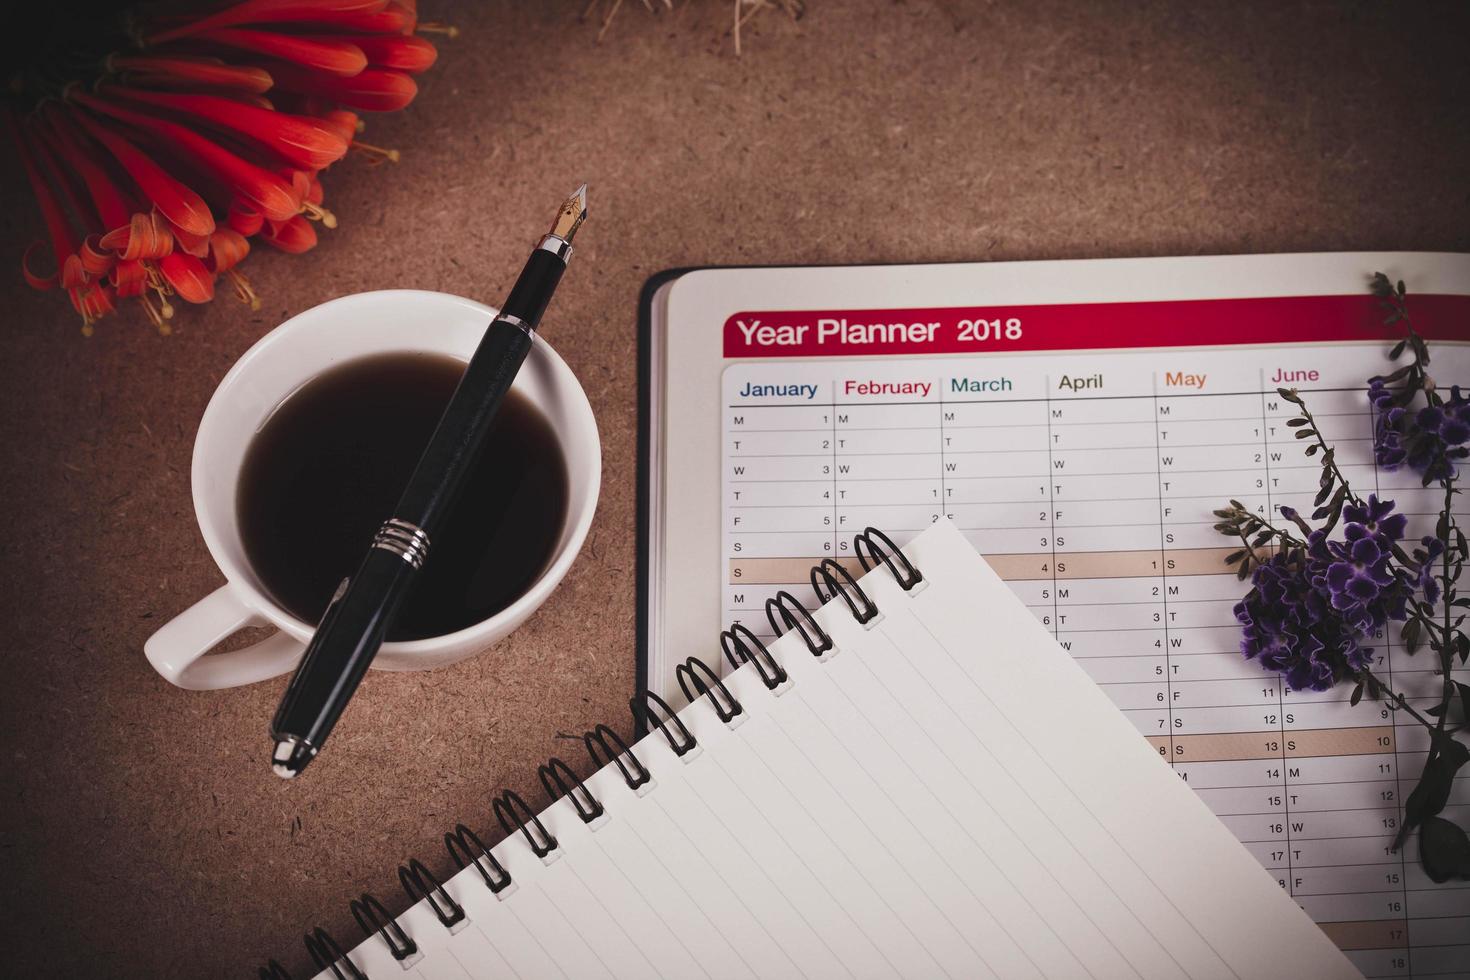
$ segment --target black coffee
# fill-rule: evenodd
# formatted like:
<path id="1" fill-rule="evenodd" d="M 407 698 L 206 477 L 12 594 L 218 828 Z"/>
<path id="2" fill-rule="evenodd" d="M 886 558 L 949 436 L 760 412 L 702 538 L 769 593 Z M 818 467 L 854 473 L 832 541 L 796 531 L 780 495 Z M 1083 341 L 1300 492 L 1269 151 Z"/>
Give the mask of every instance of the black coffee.
<path id="1" fill-rule="evenodd" d="M 464 363 L 438 354 L 385 354 L 354 360 L 323 374 L 288 397 L 268 419 L 248 449 L 237 490 L 237 508 L 246 555 L 265 588 L 280 605 L 308 623 L 316 624 L 341 579 L 354 571 L 379 526 L 389 518 L 463 371 Z M 548 420 L 514 389 L 501 406 L 479 460 L 451 511 L 433 536 L 428 556 L 388 638 L 403 641 L 450 633 L 491 617 L 523 594 L 546 569 L 562 533 L 568 502 L 567 473 L 560 446 Z"/>

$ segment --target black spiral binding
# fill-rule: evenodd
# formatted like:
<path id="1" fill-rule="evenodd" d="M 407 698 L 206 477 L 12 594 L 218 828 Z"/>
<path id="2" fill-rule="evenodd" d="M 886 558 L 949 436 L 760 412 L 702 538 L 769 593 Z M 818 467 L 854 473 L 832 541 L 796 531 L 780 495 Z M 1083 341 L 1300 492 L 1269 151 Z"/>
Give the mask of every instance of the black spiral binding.
<path id="1" fill-rule="evenodd" d="M 873 527 L 869 527 L 854 538 L 854 551 L 865 572 L 870 571 L 881 561 L 888 569 L 901 588 L 907 592 L 923 581 L 923 576 L 902 551 L 885 533 Z M 864 544 L 874 557 L 871 563 L 868 556 L 864 554 Z M 903 566 L 902 573 L 895 563 L 895 557 Z"/>
<path id="2" fill-rule="evenodd" d="M 388 947 L 395 960 L 404 961 L 418 952 L 418 946 L 395 919 L 389 915 L 378 899 L 370 893 L 364 892 L 359 899 L 354 900 L 349 904 L 354 917 L 367 938 L 371 938 L 375 934 L 380 935 Z"/>
<path id="3" fill-rule="evenodd" d="M 520 795 L 511 790 L 506 790 L 492 802 L 493 811 L 506 835 L 511 836 L 518 830 L 524 835 L 532 851 L 539 858 L 544 859 L 559 846 L 556 838 L 552 836 Z"/>
<path id="4" fill-rule="evenodd" d="M 584 744 L 595 768 L 600 769 L 608 762 L 616 763 L 629 789 L 636 791 L 651 781 L 652 775 L 621 737 L 611 728 L 605 724 L 599 724 L 594 729 L 584 733 L 583 738 Z M 608 758 L 604 760 L 599 755 L 599 747 Z"/>
<path id="5" fill-rule="evenodd" d="M 763 684 L 770 690 L 774 690 L 789 679 L 787 672 L 772 656 L 764 644 L 747 627 L 737 624 L 720 635 L 722 649 L 732 669 L 738 669 L 744 662 L 753 662 Z"/>
<path id="6" fill-rule="evenodd" d="M 629 789 L 636 791 L 652 782 L 652 773 L 613 728 L 601 723 L 581 737 L 595 769 L 614 761 Z M 829 557 L 811 570 L 811 583 L 822 605 L 840 594 L 856 621 L 864 626 L 880 614 L 877 606 L 843 565 Z M 715 671 L 698 657 L 690 657 L 675 669 L 681 689 L 690 703 L 705 697 L 721 721 L 728 724 L 745 711 Z M 512 885 L 512 877 L 470 827 L 462 824 L 443 836 L 447 852 L 460 871 L 473 864 L 493 893 L 499 895 Z M 884 564 L 900 587 L 911 592 L 925 578 L 889 536 L 871 526 L 854 538 L 854 551 L 865 572 Z M 492 801 L 492 809 L 507 838 L 520 832 L 537 858 L 546 858 L 560 846 L 521 796 L 508 789 Z M 750 629 L 738 624 L 721 634 L 721 649 L 733 669 L 752 662 L 763 684 L 772 691 L 790 679 L 788 673 Z M 422 862 L 413 859 L 399 867 L 400 883 L 413 904 L 426 899 L 442 925 L 450 929 L 467 918 L 465 910 Z M 629 700 L 630 711 L 637 726 L 657 727 L 676 756 L 684 757 L 697 747 L 697 740 L 669 704 L 657 694 L 647 689 Z M 796 629 L 813 655 L 820 657 L 835 645 L 805 606 L 784 590 L 765 604 L 766 615 L 777 636 Z M 366 893 L 351 902 L 352 913 L 367 938 L 380 934 L 396 961 L 403 962 L 420 950 L 415 942 L 372 894 Z M 565 761 L 553 757 L 537 771 L 551 803 L 567 795 L 582 822 L 593 823 L 607 811 Z M 330 934 L 318 927 L 303 937 L 317 970 L 331 969 L 335 980 L 368 980 Z M 259 969 L 260 980 L 291 980 L 285 969 L 273 959 Z"/>
<path id="7" fill-rule="evenodd" d="M 434 874 L 416 858 L 411 858 L 407 865 L 400 865 L 398 871 L 401 886 L 414 904 L 423 899 L 427 899 L 431 909 L 444 927 L 450 929 L 467 918 L 464 909 L 449 894 Z"/>
<path id="8" fill-rule="evenodd" d="M 676 677 L 687 700 L 692 703 L 700 696 L 706 697 L 722 722 L 729 723 L 744 712 L 742 705 L 730 692 L 716 672 L 700 658 L 692 656 L 676 667 Z"/>
<path id="9" fill-rule="evenodd" d="M 591 824 L 604 814 L 605 810 L 600 802 L 592 795 L 583 782 L 560 758 L 552 757 L 547 764 L 538 767 L 538 775 L 548 797 L 554 802 L 564 795 L 570 798 L 579 818 L 585 823 Z"/>
<path id="10" fill-rule="evenodd" d="M 765 603 L 765 613 L 774 633 L 779 637 L 789 630 L 796 629 L 812 654 L 818 658 L 834 648 L 834 641 L 800 602 L 788 592 L 783 590 Z"/>
<path id="11" fill-rule="evenodd" d="M 683 756 L 697 747 L 697 741 L 675 712 L 664 699 L 651 690 L 646 690 L 630 699 L 630 708 L 637 724 L 645 725 L 650 721 L 654 722 L 676 756 Z M 651 704 L 656 705 L 661 709 L 661 715 L 649 709 Z M 679 738 L 670 733 L 670 724 L 678 731 Z"/>
<path id="12" fill-rule="evenodd" d="M 820 603 L 824 605 L 835 595 L 841 595 L 859 625 L 866 625 L 879 615 L 879 610 L 853 577 L 846 567 L 832 558 L 827 558 L 811 569 L 811 583 Z"/>
<path id="13" fill-rule="evenodd" d="M 359 970 L 333 937 L 323 928 L 318 927 L 303 936 L 303 941 L 318 971 L 325 969 L 331 969 L 336 980 L 368 980 L 367 975 Z"/>
<path id="14" fill-rule="evenodd" d="M 457 824 L 454 832 L 447 832 L 444 836 L 445 846 L 455 864 L 462 870 L 472 862 L 492 893 L 498 895 L 512 884 L 511 876 L 474 832 L 464 824 Z M 471 843 L 479 853 L 475 855 L 470 849 Z"/>

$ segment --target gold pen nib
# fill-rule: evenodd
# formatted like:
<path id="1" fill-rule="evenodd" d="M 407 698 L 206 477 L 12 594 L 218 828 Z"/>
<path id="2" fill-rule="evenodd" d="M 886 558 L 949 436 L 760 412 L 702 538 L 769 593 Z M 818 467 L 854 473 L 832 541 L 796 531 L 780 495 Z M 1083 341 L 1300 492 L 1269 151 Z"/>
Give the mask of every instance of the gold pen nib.
<path id="1" fill-rule="evenodd" d="M 587 212 L 587 185 L 583 184 L 562 204 L 552 227 L 550 234 L 570 243 L 577 230 L 585 219 Z"/>

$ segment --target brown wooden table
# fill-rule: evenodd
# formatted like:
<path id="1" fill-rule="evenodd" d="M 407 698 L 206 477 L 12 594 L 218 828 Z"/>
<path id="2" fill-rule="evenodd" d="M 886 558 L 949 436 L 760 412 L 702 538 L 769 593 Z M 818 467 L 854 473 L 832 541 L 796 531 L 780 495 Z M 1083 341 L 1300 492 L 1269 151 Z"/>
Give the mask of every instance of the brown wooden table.
<path id="1" fill-rule="evenodd" d="M 424 0 L 426 14 L 460 24 L 408 112 L 372 120 L 366 139 L 405 151 L 399 166 L 344 162 L 326 176 L 327 202 L 343 219 L 313 253 L 286 257 L 261 247 L 245 266 L 266 299 L 258 314 L 227 299 L 180 311 L 175 335 L 159 338 L 139 315 L 106 321 L 86 340 L 62 296 L 32 293 L 19 279 L 19 252 L 42 228 L 7 154 L 0 231 L 5 320 L 0 415 L 7 461 L 0 474 L 5 525 L 0 701 L 8 791 L 0 834 L 5 962 L 14 975 L 248 976 L 270 954 L 307 975 L 301 932 L 319 922 L 346 943 L 360 938 L 346 901 L 366 889 L 403 908 L 394 868 L 412 854 L 444 873 L 443 832 L 460 819 L 488 833 L 490 791 L 510 786 L 539 801 L 534 767 L 552 753 L 586 764 L 579 746 L 556 739 L 608 719 L 626 735 L 634 658 L 636 420 L 635 297 L 651 272 L 687 264 L 906 262 L 1347 249 L 1470 248 L 1469 11 L 1462 5 L 1145 4 L 815 0 L 797 25 L 768 10 L 746 27 L 743 58 L 732 56 L 726 0 L 676 0 L 680 12 L 653 17 L 628 0 L 600 45 L 576 3 L 440 5 Z M 208 694 L 173 690 L 144 661 L 140 646 L 155 628 L 221 582 L 193 522 L 188 475 L 193 432 L 211 391 L 239 353 L 278 321 L 333 296 L 383 287 L 424 287 L 499 302 L 553 204 L 584 178 L 592 184 L 592 217 L 544 332 L 583 380 L 602 430 L 605 475 L 598 518 L 578 563 L 554 598 L 524 629 L 482 657 L 427 674 L 370 675 L 324 761 L 290 785 L 269 774 L 265 729 L 284 682 Z"/>

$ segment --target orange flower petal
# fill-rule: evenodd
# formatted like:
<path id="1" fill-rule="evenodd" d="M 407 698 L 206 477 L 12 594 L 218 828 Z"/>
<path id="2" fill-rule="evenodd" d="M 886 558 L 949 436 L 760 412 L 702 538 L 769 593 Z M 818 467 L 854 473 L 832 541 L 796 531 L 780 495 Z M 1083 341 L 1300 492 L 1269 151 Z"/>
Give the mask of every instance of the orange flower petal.
<path id="1" fill-rule="evenodd" d="M 124 298 L 140 295 L 147 286 L 147 273 L 143 260 L 119 260 L 109 274 L 109 280 L 117 290 L 117 296 Z"/>
<path id="2" fill-rule="evenodd" d="M 309 250 L 317 244 L 317 238 L 315 230 L 311 223 L 298 214 L 287 222 L 268 222 L 261 234 L 262 239 L 276 248 L 289 253 L 301 253 Z"/>
<path id="3" fill-rule="evenodd" d="M 437 57 L 437 52 L 433 44 L 422 38 L 413 35 L 395 34 L 332 36 L 330 40 L 347 41 L 356 45 L 365 55 L 369 64 L 376 67 L 416 73 L 424 71 L 433 65 Z"/>
<path id="4" fill-rule="evenodd" d="M 45 246 L 45 242 L 38 240 L 27 247 L 22 257 L 21 267 L 24 279 L 32 288 L 39 290 L 46 290 L 58 287 L 59 274 L 52 274 L 48 276 L 42 276 L 35 273 L 30 269 L 29 261 L 31 254 L 36 248 Z"/>
<path id="5" fill-rule="evenodd" d="M 154 92 L 136 88 L 108 86 L 103 93 L 184 113 L 212 124 L 214 129 L 245 137 L 272 150 L 294 165 L 314 170 L 323 168 L 346 154 L 348 140 L 344 140 L 333 128 L 312 117 L 295 115 L 257 107 L 226 98 L 208 95 Z"/>
<path id="6" fill-rule="evenodd" d="M 210 240 L 213 234 L 217 233 L 221 230 L 217 227 L 214 233 L 209 236 L 196 236 L 176 228 L 172 230 L 179 249 L 192 256 L 203 259 L 208 253 Z"/>
<path id="7" fill-rule="evenodd" d="M 102 237 L 100 244 L 119 253 L 119 261 L 129 261 L 160 258 L 173 250 L 172 225 L 155 209 L 148 213 L 135 213 L 127 226 L 110 232 Z"/>
<path id="8" fill-rule="evenodd" d="M 71 290 L 79 288 L 91 280 L 83 266 L 81 258 L 76 254 L 65 256 L 60 275 L 60 287 Z"/>
<path id="9" fill-rule="evenodd" d="M 76 113 L 75 117 L 87 132 L 103 144 L 134 180 L 144 195 L 175 225 L 198 234 L 207 234 L 214 229 L 214 220 L 206 204 L 194 191 L 176 179 L 124 137 L 95 120 L 86 113 Z"/>
<path id="10" fill-rule="evenodd" d="M 51 144 L 55 153 L 78 172 L 87 186 L 94 207 L 104 229 L 114 229 L 126 226 L 132 213 L 137 210 L 131 197 L 121 189 L 108 171 L 100 165 L 95 152 L 95 146 L 78 130 L 69 118 L 70 114 L 59 102 L 51 101 L 46 103 L 43 115 L 47 125 L 43 135 Z"/>
<path id="11" fill-rule="evenodd" d="M 190 40 L 226 46 L 295 64 L 311 70 L 346 76 L 356 75 L 369 65 L 367 56 L 358 45 L 346 39 L 326 39 L 315 36 L 299 35 L 235 28 L 223 28 L 193 35 Z"/>
<path id="12" fill-rule="evenodd" d="M 295 65 L 271 64 L 269 69 L 278 86 L 288 91 L 325 97 L 351 108 L 366 111 L 396 111 L 408 105 L 417 94 L 417 86 L 407 73 L 369 67 L 353 77 L 347 78 L 312 72 Z"/>
<path id="13" fill-rule="evenodd" d="M 370 14 L 380 11 L 385 7 L 384 0 L 243 0 L 245 1 L 205 16 L 191 19 L 189 15 L 168 19 L 164 28 L 147 37 L 148 44 L 157 44 L 176 38 L 185 37 L 216 28 L 253 23 L 286 23 L 321 22 L 321 18 Z"/>
<path id="14" fill-rule="evenodd" d="M 349 144 L 356 138 L 360 123 L 360 118 L 356 113 L 342 109 L 333 109 L 318 117 L 318 121 L 323 125 L 329 128 Z"/>
<path id="15" fill-rule="evenodd" d="M 158 261 L 158 268 L 162 275 L 183 300 L 196 304 L 208 302 L 213 298 L 214 284 L 211 276 L 201 260 L 192 255 L 176 251 Z"/>
<path id="16" fill-rule="evenodd" d="M 259 233 L 265 221 L 265 217 L 245 203 L 237 200 L 231 204 L 226 220 L 228 227 L 246 237 Z"/>
<path id="17" fill-rule="evenodd" d="M 208 269 L 217 275 L 237 266 L 248 254 L 250 249 L 249 243 L 244 236 L 228 228 L 220 228 L 210 238 L 208 256 L 205 261 Z"/>
<path id="18" fill-rule="evenodd" d="M 74 308 L 84 319 L 84 332 L 90 332 L 90 323 L 116 310 L 113 300 L 113 290 L 108 286 L 93 281 L 68 291 Z"/>
<path id="19" fill-rule="evenodd" d="M 113 266 L 115 259 L 114 254 L 100 245 L 100 235 L 93 234 L 88 236 L 83 242 L 78 254 L 79 261 L 85 273 L 90 277 L 99 277 L 107 273 Z"/>
<path id="20" fill-rule="evenodd" d="M 221 59 L 181 55 L 114 55 L 107 62 L 112 70 L 134 73 L 147 78 L 154 85 L 195 88 L 199 86 L 237 90 L 260 95 L 270 89 L 273 81 L 267 71 L 257 67 L 225 64 Z"/>
<path id="21" fill-rule="evenodd" d="M 392 14 L 402 19 L 404 23 L 401 33 L 410 34 L 416 29 L 418 16 L 416 0 L 390 0 L 385 9 L 384 14 Z"/>
<path id="22" fill-rule="evenodd" d="M 141 128 L 162 138 L 177 152 L 190 159 L 199 167 L 230 186 L 234 192 L 249 200 L 269 218 L 283 220 L 300 210 L 300 198 L 293 195 L 291 188 L 274 174 L 242 158 L 189 128 L 121 105 L 111 100 L 73 90 L 68 96 L 88 108 Z M 193 234 L 206 236 L 215 229 L 212 217 L 207 228 L 198 228 L 177 220 L 165 213 L 175 225 Z"/>

